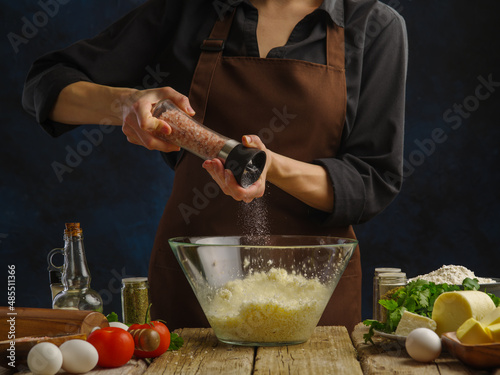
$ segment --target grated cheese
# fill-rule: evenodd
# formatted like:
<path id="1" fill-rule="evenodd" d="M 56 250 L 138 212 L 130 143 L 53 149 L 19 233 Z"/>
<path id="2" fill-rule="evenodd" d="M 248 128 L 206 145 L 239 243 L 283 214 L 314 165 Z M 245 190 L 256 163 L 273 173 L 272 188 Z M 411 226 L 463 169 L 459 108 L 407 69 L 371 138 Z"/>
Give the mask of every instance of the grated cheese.
<path id="1" fill-rule="evenodd" d="M 205 308 L 206 315 L 212 327 L 220 339 L 237 342 L 269 343 L 300 342 L 305 341 L 309 338 L 317 324 L 331 295 L 331 289 L 316 279 L 308 279 L 301 275 L 289 273 L 283 269 L 273 268 L 267 272 L 255 272 L 243 279 L 234 280 L 227 283 L 216 292 L 215 296 Z"/>

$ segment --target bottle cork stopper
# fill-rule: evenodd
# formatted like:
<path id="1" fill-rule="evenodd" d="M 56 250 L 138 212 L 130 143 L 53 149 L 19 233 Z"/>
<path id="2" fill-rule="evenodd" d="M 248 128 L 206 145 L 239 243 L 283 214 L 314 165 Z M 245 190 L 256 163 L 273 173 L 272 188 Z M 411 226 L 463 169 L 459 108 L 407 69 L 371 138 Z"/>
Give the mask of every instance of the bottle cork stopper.
<path id="1" fill-rule="evenodd" d="M 82 234 L 82 230 L 80 227 L 80 223 L 66 223 L 65 226 L 66 226 L 65 233 L 66 235 L 71 236 L 77 236 Z"/>

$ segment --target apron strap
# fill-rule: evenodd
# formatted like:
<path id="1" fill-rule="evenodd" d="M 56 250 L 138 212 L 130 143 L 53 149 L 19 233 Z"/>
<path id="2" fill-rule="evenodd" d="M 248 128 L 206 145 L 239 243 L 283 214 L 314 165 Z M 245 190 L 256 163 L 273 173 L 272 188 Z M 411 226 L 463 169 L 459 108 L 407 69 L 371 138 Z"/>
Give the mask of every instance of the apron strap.
<path id="1" fill-rule="evenodd" d="M 201 52 L 193 77 L 189 95 L 190 102 L 196 112 L 195 119 L 203 124 L 211 85 L 216 66 L 221 58 L 227 36 L 231 27 L 232 22 L 235 12 L 235 8 L 230 12 L 226 12 L 222 18 L 216 21 L 209 38 L 205 39 L 200 47 Z"/>
<path id="2" fill-rule="evenodd" d="M 330 19 L 327 26 L 326 45 L 326 65 L 344 71 L 345 69 L 345 49 L 344 30 L 345 29 L 335 24 Z M 334 48 L 334 46 L 338 46 L 341 48 Z"/>

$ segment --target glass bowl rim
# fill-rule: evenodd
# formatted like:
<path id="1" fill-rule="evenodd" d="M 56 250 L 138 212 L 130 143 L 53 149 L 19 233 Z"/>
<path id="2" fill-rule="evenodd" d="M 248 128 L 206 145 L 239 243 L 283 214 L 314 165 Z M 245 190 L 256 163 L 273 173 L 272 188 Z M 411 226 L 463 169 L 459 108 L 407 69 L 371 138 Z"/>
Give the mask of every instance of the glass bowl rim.
<path id="1" fill-rule="evenodd" d="M 351 245 L 357 246 L 360 242 L 356 239 L 332 236 L 298 235 L 252 235 L 248 236 L 244 235 L 237 235 L 219 236 L 216 235 L 212 236 L 180 236 L 167 239 L 170 244 L 192 247 L 210 247 L 219 246 L 229 248 L 239 248 L 243 247 L 248 248 L 271 248 L 275 249 L 286 248 L 290 249 L 291 248 L 297 249 L 302 248 L 309 249 L 313 248 L 336 247 Z M 290 245 L 271 245 L 235 244 L 213 243 L 201 243 L 183 242 L 187 238 L 205 239 L 212 238 L 240 238 L 242 237 L 255 237 L 262 238 L 267 237 L 298 238 L 305 239 L 309 238 L 314 239 L 337 240 L 344 241 L 339 243 L 310 244 Z"/>

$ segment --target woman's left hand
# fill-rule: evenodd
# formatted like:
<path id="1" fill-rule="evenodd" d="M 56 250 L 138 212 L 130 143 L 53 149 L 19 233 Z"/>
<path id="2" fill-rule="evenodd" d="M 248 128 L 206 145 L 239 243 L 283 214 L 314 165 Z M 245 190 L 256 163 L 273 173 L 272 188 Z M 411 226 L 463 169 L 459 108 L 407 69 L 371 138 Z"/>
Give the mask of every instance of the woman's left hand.
<path id="1" fill-rule="evenodd" d="M 272 156 L 270 151 L 265 146 L 258 136 L 254 135 L 247 135 L 242 137 L 242 144 L 247 147 L 253 148 L 257 148 L 266 152 L 267 159 L 265 167 L 261 175 L 257 181 L 246 189 L 239 185 L 231 171 L 224 168 L 223 163 L 218 159 L 206 160 L 202 165 L 208 172 L 216 182 L 224 193 L 234 198 L 235 200 L 250 203 L 253 199 L 262 197 L 264 195 L 266 182 L 266 176 L 272 161 Z"/>

